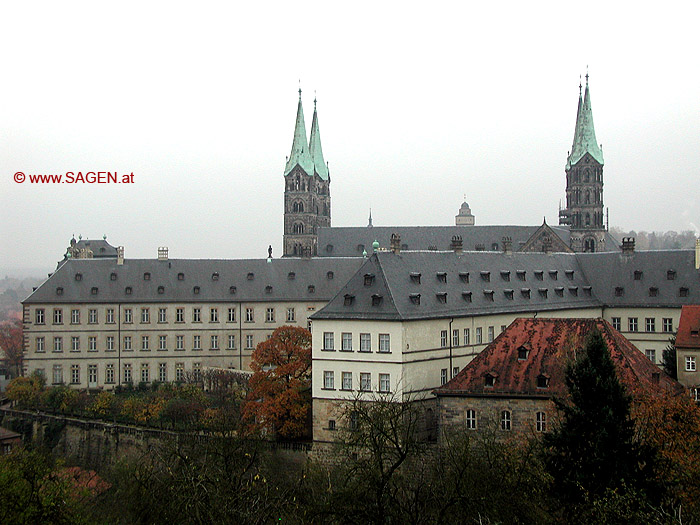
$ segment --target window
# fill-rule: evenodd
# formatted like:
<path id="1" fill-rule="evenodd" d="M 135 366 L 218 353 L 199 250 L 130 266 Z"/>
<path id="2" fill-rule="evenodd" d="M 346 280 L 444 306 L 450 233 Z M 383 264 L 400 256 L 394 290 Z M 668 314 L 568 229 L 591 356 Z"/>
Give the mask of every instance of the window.
<path id="1" fill-rule="evenodd" d="M 123 378 L 125 383 L 131 383 L 133 379 L 132 376 L 132 365 L 129 363 L 125 363 L 123 366 Z"/>
<path id="2" fill-rule="evenodd" d="M 334 389 L 334 372 L 332 371 L 324 371 L 324 384 L 323 388 L 326 389 Z"/>
<path id="3" fill-rule="evenodd" d="M 628 331 L 631 332 L 637 332 L 638 330 L 638 318 L 634 317 L 630 317 L 629 319 L 628 317 Z"/>
<path id="4" fill-rule="evenodd" d="M 115 349 L 115 337 L 113 336 L 107 336 L 106 339 L 106 350 L 109 351 L 114 351 Z"/>
<path id="5" fill-rule="evenodd" d="M 643 275 L 643 272 L 639 270 L 635 270 L 634 273 L 634 280 L 641 280 Z"/>
<path id="6" fill-rule="evenodd" d="M 124 336 L 123 341 L 123 347 L 124 351 L 131 351 L 132 349 L 132 337 L 130 336 Z"/>
<path id="7" fill-rule="evenodd" d="M 295 322 L 295 308 L 290 306 L 287 310 L 286 318 L 287 322 Z"/>
<path id="8" fill-rule="evenodd" d="M 183 281 L 185 277 L 184 275 L 185 274 L 180 272 L 179 274 L 178 272 L 177 278 L 179 281 Z"/>
<path id="9" fill-rule="evenodd" d="M 59 384 L 63 383 L 63 374 L 62 365 L 53 365 L 53 372 L 52 383 L 55 384 Z"/>
<path id="10" fill-rule="evenodd" d="M 141 348 L 142 351 L 148 351 L 150 350 L 149 345 L 149 336 L 145 335 L 140 339 L 142 339 L 142 343 Z"/>
<path id="11" fill-rule="evenodd" d="M 646 332 L 656 332 L 655 322 L 655 318 L 646 318 L 645 320 Z"/>
<path id="12" fill-rule="evenodd" d="M 501 430 L 506 431 L 510 431 L 511 429 L 511 412 L 507 410 L 503 410 L 501 413 Z"/>
<path id="13" fill-rule="evenodd" d="M 76 364 L 72 365 L 71 366 L 71 384 L 79 384 L 80 382 L 80 366 Z"/>
<path id="14" fill-rule="evenodd" d="M 457 366 L 452 368 L 452 374 L 451 378 L 453 378 L 457 376 L 459 372 L 459 367 Z"/>
<path id="15" fill-rule="evenodd" d="M 211 350 L 218 350 L 219 348 L 219 336 L 217 335 L 211 335 L 210 339 L 211 347 L 210 345 Z"/>
<path id="16" fill-rule="evenodd" d="M 63 350 L 62 341 L 62 337 L 54 337 L 54 347 L 53 351 L 56 352 L 62 352 Z"/>
<path id="17" fill-rule="evenodd" d="M 546 432 L 546 413 L 544 412 L 537 412 L 536 415 L 536 431 L 539 432 Z"/>
<path id="18" fill-rule="evenodd" d="M 368 333 L 361 333 L 360 336 L 360 352 L 371 352 L 371 335 Z"/>
<path id="19" fill-rule="evenodd" d="M 210 308 L 210 322 L 213 323 L 218 323 L 219 321 L 218 309 L 216 308 Z"/>
<path id="20" fill-rule="evenodd" d="M 184 379 L 184 363 L 180 362 L 179 362 L 175 364 L 176 377 L 176 381 L 181 383 Z"/>
<path id="21" fill-rule="evenodd" d="M 488 329 L 488 341 L 489 343 L 493 341 L 494 339 L 494 328 L 493 326 L 489 326 Z"/>
<path id="22" fill-rule="evenodd" d="M 184 336 L 182 335 L 176 335 L 176 350 L 184 350 Z"/>
<path id="23" fill-rule="evenodd" d="M 246 308 L 246 317 L 245 322 L 254 322 L 254 309 L 252 308 Z"/>
<path id="24" fill-rule="evenodd" d="M 410 275 L 410 279 L 412 283 L 416 284 L 420 284 L 421 280 L 421 273 L 415 272 L 411 272 Z"/>
<path id="25" fill-rule="evenodd" d="M 334 349 L 334 333 L 332 332 L 324 332 L 324 339 L 323 350 L 328 351 L 333 351 Z"/>
<path id="26" fill-rule="evenodd" d="M 197 323 L 201 322 L 201 308 L 193 308 L 193 322 Z"/>
<path id="27" fill-rule="evenodd" d="M 127 307 L 124 311 L 124 320 L 125 324 L 130 324 L 133 322 L 132 309 Z"/>
<path id="28" fill-rule="evenodd" d="M 43 337 L 37 337 L 35 341 L 36 348 L 36 352 L 40 353 L 45 352 L 45 338 Z"/>
<path id="29" fill-rule="evenodd" d="M 470 330 L 469 328 L 465 328 L 463 332 L 463 338 L 464 344 L 465 346 L 470 344 Z"/>
<path id="30" fill-rule="evenodd" d="M 167 380 L 167 364 L 165 363 L 159 363 L 159 370 L 158 381 L 162 382 L 166 382 Z"/>
<path id="31" fill-rule="evenodd" d="M 383 373 L 379 373 L 379 392 L 384 393 L 389 393 L 390 391 L 390 374 Z"/>
<path id="32" fill-rule="evenodd" d="M 35 312 L 35 324 L 41 325 L 45 324 L 45 310 L 43 309 L 36 309 Z"/>
<path id="33" fill-rule="evenodd" d="M 141 308 L 141 323 L 150 323 L 150 313 L 149 308 Z"/>
<path id="34" fill-rule="evenodd" d="M 360 373 L 360 391 L 368 392 L 371 391 L 371 374 L 369 373 Z"/>
<path id="35" fill-rule="evenodd" d="M 342 372 L 342 390 L 344 390 L 348 391 L 352 390 L 352 373 L 350 372 Z"/>
<path id="36" fill-rule="evenodd" d="M 111 324 L 115 323 L 114 316 L 114 309 L 109 307 L 106 311 L 106 323 Z"/>
<path id="37" fill-rule="evenodd" d="M 97 351 L 97 337 L 95 336 L 89 336 L 88 339 L 88 351 L 92 352 Z"/>
<path id="38" fill-rule="evenodd" d="M 619 331 L 621 330 L 621 318 L 619 317 L 612 317 L 612 324 L 613 328 Z"/>
<path id="39" fill-rule="evenodd" d="M 201 350 L 201 336 L 199 335 L 194 335 L 193 338 L 193 350 Z"/>
<path id="40" fill-rule="evenodd" d="M 448 336 L 448 331 L 446 330 L 442 330 L 440 336 L 440 342 L 441 348 L 446 348 L 448 344 L 447 340 Z"/>
<path id="41" fill-rule="evenodd" d="M 549 376 L 545 374 L 541 374 L 537 376 L 536 382 L 537 388 L 548 388 L 549 384 Z"/>
<path id="42" fill-rule="evenodd" d="M 236 312 L 235 308 L 228 308 L 228 322 L 235 322 L 236 320 Z"/>
<path id="43" fill-rule="evenodd" d="M 160 335 L 159 338 L 159 345 L 158 349 L 162 351 L 168 350 L 167 349 L 167 335 Z"/>
<path id="44" fill-rule="evenodd" d="M 80 310 L 76 309 L 72 309 L 74 310 L 71 310 L 71 324 L 80 324 Z"/>
<path id="45" fill-rule="evenodd" d="M 676 274 L 675 270 L 668 270 L 667 273 L 667 280 L 675 280 L 676 276 Z"/>
<path id="46" fill-rule="evenodd" d="M 71 351 L 75 352 L 80 351 L 80 341 L 79 337 L 74 336 L 72 337 L 71 338 Z"/>
<path id="47" fill-rule="evenodd" d="M 686 356 L 685 359 L 685 371 L 689 372 L 693 372 L 696 371 L 696 357 L 694 356 Z"/>
<path id="48" fill-rule="evenodd" d="M 679 296 L 682 297 L 688 297 L 689 293 L 689 289 L 686 287 L 681 287 L 679 290 Z"/>
<path id="49" fill-rule="evenodd" d="M 266 322 L 274 322 L 275 320 L 275 313 L 274 308 L 270 307 L 269 306 L 266 310 Z"/>
<path id="50" fill-rule="evenodd" d="M 442 370 L 441 368 L 441 376 L 440 383 L 441 385 L 445 385 L 447 382 L 447 368 L 443 368 Z"/>
<path id="51" fill-rule="evenodd" d="M 378 351 L 382 353 L 390 353 L 390 334 L 379 334 L 378 343 L 379 343 L 378 347 Z"/>
<path id="52" fill-rule="evenodd" d="M 167 321 L 167 309 L 165 308 L 159 308 L 158 311 L 158 323 L 166 323 Z"/>
<path id="53" fill-rule="evenodd" d="M 114 369 L 114 364 L 106 364 L 105 367 L 105 383 L 112 384 L 115 382 Z"/>
<path id="54" fill-rule="evenodd" d="M 236 348 L 236 342 L 235 344 L 236 338 L 235 340 L 235 335 L 231 334 L 229 335 L 228 336 L 228 349 L 232 350 Z"/>
<path id="55" fill-rule="evenodd" d="M 652 363 L 656 363 L 656 350 L 654 349 L 646 349 L 645 352 L 646 356 Z"/>
<path id="56" fill-rule="evenodd" d="M 673 332 L 673 322 L 672 318 L 663 318 L 662 321 L 662 326 L 663 332 L 668 333 Z"/>
<path id="57" fill-rule="evenodd" d="M 459 346 L 459 330 L 457 329 L 453 329 L 452 334 L 452 345 L 455 347 Z"/>
<path id="58" fill-rule="evenodd" d="M 201 381 L 201 363 L 197 362 L 198 363 L 193 363 L 192 373 L 193 375 L 193 379 L 198 382 Z"/>
<path id="59" fill-rule="evenodd" d="M 477 424 L 476 411 L 472 409 L 467 409 L 465 413 L 465 418 L 466 428 L 470 430 L 477 430 Z"/>
<path id="60" fill-rule="evenodd" d="M 141 382 L 142 382 L 146 383 L 150 381 L 150 372 L 149 365 L 146 363 L 142 363 L 141 366 Z"/>
<path id="61" fill-rule="evenodd" d="M 176 322 L 179 323 L 183 323 L 184 321 L 184 308 L 176 308 Z"/>
<path id="62" fill-rule="evenodd" d="M 53 324 L 62 324 L 63 322 L 62 313 L 62 309 L 53 309 Z"/>
<path id="63" fill-rule="evenodd" d="M 342 333 L 341 340 L 341 350 L 344 351 L 352 351 L 352 334 L 350 333 Z"/>
<path id="64" fill-rule="evenodd" d="M 253 340 L 253 335 L 246 335 L 246 349 L 251 349 L 254 347 Z"/>
<path id="65" fill-rule="evenodd" d="M 88 313 L 88 323 L 90 324 L 94 324 L 98 323 L 98 311 L 95 309 L 90 309 Z"/>
<path id="66" fill-rule="evenodd" d="M 482 344 L 482 329 L 481 327 L 477 327 L 476 330 L 475 338 L 476 340 L 476 344 Z"/>

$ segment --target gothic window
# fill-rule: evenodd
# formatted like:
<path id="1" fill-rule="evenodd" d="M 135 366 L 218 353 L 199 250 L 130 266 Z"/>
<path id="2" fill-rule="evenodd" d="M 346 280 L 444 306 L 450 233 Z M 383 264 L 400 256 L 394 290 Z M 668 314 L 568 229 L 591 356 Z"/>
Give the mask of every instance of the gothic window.
<path id="1" fill-rule="evenodd" d="M 303 234 L 304 232 L 304 225 L 300 223 L 295 223 L 293 226 L 293 233 L 296 234 Z"/>
<path id="2" fill-rule="evenodd" d="M 293 212 L 297 213 L 303 213 L 304 211 L 304 207 L 302 202 L 294 202 L 293 205 Z"/>
<path id="3" fill-rule="evenodd" d="M 586 226 L 590 226 L 591 224 L 591 218 L 589 213 L 586 213 L 585 220 L 585 224 Z"/>
<path id="4" fill-rule="evenodd" d="M 588 169 L 587 168 L 584 172 L 584 182 L 589 182 L 589 179 L 590 173 Z"/>
<path id="5" fill-rule="evenodd" d="M 590 204 L 590 193 L 588 190 L 585 195 L 585 204 Z"/>
<path id="6" fill-rule="evenodd" d="M 587 252 L 595 252 L 595 243 L 594 239 L 586 239 L 584 243 L 584 251 Z"/>

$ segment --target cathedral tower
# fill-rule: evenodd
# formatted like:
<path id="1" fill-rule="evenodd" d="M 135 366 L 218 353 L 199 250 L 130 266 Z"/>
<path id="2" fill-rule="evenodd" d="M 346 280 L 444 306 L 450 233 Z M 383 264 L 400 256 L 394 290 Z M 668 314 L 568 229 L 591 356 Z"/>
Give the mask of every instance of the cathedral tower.
<path id="1" fill-rule="evenodd" d="M 310 256 L 317 255 L 318 227 L 331 226 L 330 178 L 328 168 L 323 157 L 315 98 L 310 138 L 307 144 L 306 133 L 300 89 L 296 123 L 291 153 L 287 160 L 284 173 L 285 184 L 283 256 Z"/>
<path id="2" fill-rule="evenodd" d="M 572 149 L 568 156 L 565 170 L 566 174 L 566 208 L 559 212 L 560 224 L 569 225 L 571 234 L 570 247 L 576 252 L 591 252 L 604 251 L 605 247 L 606 229 L 603 208 L 603 152 L 596 139 L 593 121 L 588 80 L 588 74 L 586 74 L 586 83 L 584 95 L 579 84 L 579 103 Z"/>

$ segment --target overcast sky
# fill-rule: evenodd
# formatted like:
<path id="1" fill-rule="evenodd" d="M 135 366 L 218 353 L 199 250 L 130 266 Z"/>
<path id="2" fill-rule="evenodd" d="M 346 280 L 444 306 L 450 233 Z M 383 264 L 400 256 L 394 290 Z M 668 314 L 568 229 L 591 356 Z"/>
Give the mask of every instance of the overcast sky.
<path id="1" fill-rule="evenodd" d="M 22 268 L 52 271 L 73 234 L 125 246 L 126 257 L 157 257 L 157 246 L 168 246 L 174 258 L 237 258 L 266 256 L 268 243 L 281 256 L 283 213 L 283 168 L 291 147 L 300 80 L 308 131 L 316 92 L 323 151 L 331 171 L 332 225 L 364 226 L 371 206 L 375 225 L 451 225 L 465 194 L 478 224 L 524 224 L 557 223 L 558 204 L 565 191 L 564 167 L 573 136 L 580 80 L 588 65 L 596 135 L 604 150 L 605 204 L 610 209 L 610 225 L 634 230 L 698 230 L 700 224 L 700 48 L 693 2 L 506 2 L 98 2 L 82 2 L 14 2 L 3 5 L 0 24 L 2 79 L 0 83 L 0 273 L 12 273 Z M 134 184 L 18 184 L 12 178 L 18 170 L 26 174 L 107 171 L 134 174 Z"/>

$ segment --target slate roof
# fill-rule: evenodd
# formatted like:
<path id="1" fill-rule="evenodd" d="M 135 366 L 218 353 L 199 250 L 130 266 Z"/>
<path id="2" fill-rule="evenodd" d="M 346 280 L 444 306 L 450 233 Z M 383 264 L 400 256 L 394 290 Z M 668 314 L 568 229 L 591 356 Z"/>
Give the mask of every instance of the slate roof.
<path id="1" fill-rule="evenodd" d="M 93 258 L 117 258 L 117 248 L 109 244 L 106 240 L 100 239 L 81 239 L 75 244 L 75 248 L 80 249 L 87 248 L 93 251 Z"/>
<path id="2" fill-rule="evenodd" d="M 69 259 L 25 300 L 23 304 L 50 303 L 174 302 L 303 301 L 327 301 L 333 297 L 341 286 L 348 281 L 362 263 L 361 259 L 347 258 L 303 259 L 284 258 L 271 260 L 261 259 L 223 260 L 207 259 L 125 259 L 122 266 L 112 259 Z"/>
<path id="3" fill-rule="evenodd" d="M 676 338 L 676 347 L 685 349 L 700 350 L 700 305 L 693 305 L 683 306 L 677 333 Z"/>
<path id="4" fill-rule="evenodd" d="M 542 312 L 554 310 L 608 306 L 679 307 L 685 304 L 700 304 L 700 271 L 694 269 L 694 252 L 689 250 L 636 252 L 630 256 L 617 253 L 567 254 L 476 252 L 379 252 L 368 258 L 357 272 L 329 303 L 311 317 L 315 319 L 346 319 L 407 320 L 458 317 L 514 312 Z M 668 270 L 676 271 L 672 280 L 667 279 Z M 635 281 L 635 271 L 641 271 L 640 279 Z M 650 288 L 655 288 L 656 295 L 651 296 Z M 688 293 L 681 297 L 681 289 Z"/>
<path id="5" fill-rule="evenodd" d="M 607 345 L 621 381 L 631 389 L 640 387 L 648 391 L 661 390 L 677 394 L 683 393 L 683 386 L 668 376 L 649 360 L 631 343 L 606 321 L 602 319 L 572 319 L 518 318 L 465 367 L 456 377 L 433 392 L 439 396 L 508 396 L 543 397 L 564 396 L 567 391 L 564 379 L 566 366 L 584 346 L 588 335 L 597 328 Z M 492 386 L 486 386 L 486 377 L 489 373 L 495 379 Z M 541 375 L 548 382 L 546 387 L 538 386 L 538 379 Z M 523 360 L 520 348 L 525 355 Z"/>

